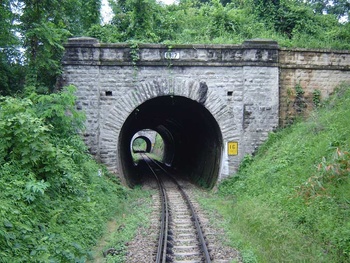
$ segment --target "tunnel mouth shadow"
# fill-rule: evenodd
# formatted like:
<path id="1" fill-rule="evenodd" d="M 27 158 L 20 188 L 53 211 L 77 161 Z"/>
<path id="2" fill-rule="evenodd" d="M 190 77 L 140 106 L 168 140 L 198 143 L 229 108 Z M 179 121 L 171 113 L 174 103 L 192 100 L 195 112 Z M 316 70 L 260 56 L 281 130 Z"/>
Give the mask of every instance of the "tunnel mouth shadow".
<path id="1" fill-rule="evenodd" d="M 134 164 L 132 154 L 132 145 L 135 134 L 141 130 L 148 129 L 155 131 L 161 136 L 163 143 L 163 155 L 161 161 L 173 170 L 176 174 L 180 174 L 195 184 L 207 188 L 211 188 L 216 184 L 220 171 L 223 147 L 223 141 L 220 128 L 216 120 L 213 116 L 205 107 L 202 103 L 180 96 L 160 96 L 146 101 L 135 108 L 125 121 L 119 134 L 118 147 L 118 159 L 121 169 L 121 175 L 124 179 L 127 185 L 131 187 L 139 183 L 142 179 L 142 174 Z"/>

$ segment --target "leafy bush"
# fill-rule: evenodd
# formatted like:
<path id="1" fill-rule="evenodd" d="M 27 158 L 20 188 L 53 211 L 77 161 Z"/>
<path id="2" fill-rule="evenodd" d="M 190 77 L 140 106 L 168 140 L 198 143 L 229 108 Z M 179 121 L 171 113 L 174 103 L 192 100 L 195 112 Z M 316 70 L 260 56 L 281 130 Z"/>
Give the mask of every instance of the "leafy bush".
<path id="1" fill-rule="evenodd" d="M 38 95 L 32 92 L 24 99 L 8 97 L 0 97 L 0 254 L 1 262 L 85 262 L 89 255 L 89 248 L 93 246 L 103 229 L 104 222 L 115 213 L 121 200 L 126 198 L 126 192 L 119 184 L 105 169 L 93 161 L 87 153 L 86 147 L 78 133 L 82 128 L 83 115 L 75 110 L 74 87 L 66 87 L 61 93 L 46 95 Z"/>

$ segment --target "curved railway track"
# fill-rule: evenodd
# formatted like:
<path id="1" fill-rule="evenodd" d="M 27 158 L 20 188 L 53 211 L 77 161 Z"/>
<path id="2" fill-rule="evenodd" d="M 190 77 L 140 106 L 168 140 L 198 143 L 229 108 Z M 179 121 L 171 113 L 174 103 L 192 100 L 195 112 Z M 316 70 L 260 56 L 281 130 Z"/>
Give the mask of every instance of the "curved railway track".
<path id="1" fill-rule="evenodd" d="M 161 223 L 156 255 L 155 262 L 160 263 L 170 262 L 177 263 L 195 263 L 203 262 L 210 263 L 212 262 L 209 254 L 205 238 L 202 232 L 200 224 L 194 208 L 187 195 L 178 182 L 160 165 L 145 154 L 141 155 L 157 182 L 159 189 L 161 201 L 161 214 L 160 221 Z"/>

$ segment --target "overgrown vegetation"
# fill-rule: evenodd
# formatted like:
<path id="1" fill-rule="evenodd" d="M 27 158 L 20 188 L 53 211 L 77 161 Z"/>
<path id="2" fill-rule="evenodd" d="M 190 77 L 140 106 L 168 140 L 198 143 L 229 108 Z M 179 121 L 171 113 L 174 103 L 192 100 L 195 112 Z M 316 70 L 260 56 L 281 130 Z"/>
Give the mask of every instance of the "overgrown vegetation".
<path id="1" fill-rule="evenodd" d="M 122 210 L 120 203 L 124 202 L 129 197 L 127 191 L 119 185 L 118 181 L 88 155 L 86 147 L 78 133 L 82 127 L 83 115 L 74 109 L 75 100 L 73 95 L 74 87 L 67 87 L 63 92 L 50 95 L 40 95 L 31 92 L 24 98 L 0 97 L 0 248 L 0 262 L 84 262 L 89 256 L 89 251 L 101 234 L 107 219 L 115 215 L 118 210 Z"/>
<path id="2" fill-rule="evenodd" d="M 161 134 L 157 133 L 155 139 L 155 143 L 152 150 L 153 158 L 160 161 L 163 160 L 164 154 L 164 143 L 163 138 L 159 135 Z"/>
<path id="3" fill-rule="evenodd" d="M 127 0 L 119 1 L 111 0 L 114 16 L 110 24 L 106 25 L 95 25 L 88 31 L 89 35 L 98 38 L 104 42 L 126 42 L 134 39 L 141 42 L 182 44 L 186 43 L 218 43 L 241 44 L 244 40 L 254 38 L 270 38 L 278 41 L 281 46 L 290 47 L 329 48 L 349 48 L 349 22 L 338 22 L 341 17 L 345 18 L 349 10 L 349 5 L 342 1 L 333 2 L 333 6 L 328 5 L 328 1 L 298 1 L 282 0 L 278 1 L 256 0 L 243 1 L 239 0 L 225 1 L 213 0 L 207 1 L 181 0 L 171 5 L 158 4 L 156 0 Z M 140 14 L 142 9 L 142 17 L 136 14 Z"/>
<path id="4" fill-rule="evenodd" d="M 141 138 L 138 138 L 134 140 L 132 145 L 133 151 L 141 151 L 145 152 L 147 148 L 147 144 L 145 140 Z"/>
<path id="5" fill-rule="evenodd" d="M 268 141 L 262 146 L 254 157 L 246 157 L 243 162 L 238 173 L 233 177 L 223 181 L 219 188 L 218 195 L 210 202 L 206 201 L 207 206 L 218 207 L 225 219 L 227 229 L 233 244 L 247 254 L 246 262 L 349 262 L 350 258 L 350 153 L 350 87 L 344 85 L 325 103 L 312 113 L 307 121 L 294 124 L 283 130 L 270 134 Z"/>

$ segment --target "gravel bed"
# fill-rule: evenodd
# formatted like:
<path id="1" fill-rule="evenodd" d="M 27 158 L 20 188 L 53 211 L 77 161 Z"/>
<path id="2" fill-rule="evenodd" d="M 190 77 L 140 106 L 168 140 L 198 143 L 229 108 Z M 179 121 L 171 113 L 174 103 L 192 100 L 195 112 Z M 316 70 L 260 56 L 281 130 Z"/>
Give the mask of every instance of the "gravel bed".
<path id="1" fill-rule="evenodd" d="M 128 243 L 127 259 L 126 263 L 150 263 L 155 262 L 156 249 L 158 241 L 159 227 L 160 202 L 157 189 L 158 187 L 155 182 L 148 182 L 143 185 L 144 190 L 154 190 L 152 194 L 153 206 L 151 216 L 151 222 L 149 227 L 143 227 L 139 229 L 134 240 Z M 198 188 L 187 182 L 183 181 L 179 183 L 181 184 L 192 201 L 192 203 L 196 210 L 204 233 L 208 242 L 208 248 L 212 257 L 212 263 L 221 263 L 242 262 L 239 252 L 233 248 L 227 245 L 227 241 L 224 230 L 211 223 L 211 220 L 218 220 L 218 218 L 211 218 L 200 206 L 196 200 Z"/>
<path id="2" fill-rule="evenodd" d="M 240 255 L 239 251 L 227 245 L 228 241 L 225 232 L 222 228 L 217 227 L 217 224 L 213 224 L 212 221 L 220 220 L 220 217 L 213 218 L 204 210 L 200 206 L 198 202 L 196 202 L 197 196 L 196 192 L 200 191 L 197 187 L 193 187 L 193 185 L 186 182 L 181 182 L 182 187 L 184 188 L 192 203 L 197 213 L 204 234 L 208 242 L 208 249 L 210 254 L 212 258 L 212 263 L 226 263 L 237 262 L 242 263 L 242 259 Z"/>
<path id="3" fill-rule="evenodd" d="M 159 225 L 160 203 L 158 193 L 158 187 L 156 183 L 148 182 L 143 185 L 143 189 L 148 190 L 153 190 L 152 193 L 153 204 L 152 211 L 150 217 L 150 223 L 149 227 L 142 227 L 138 229 L 136 236 L 132 241 L 128 243 L 127 258 L 126 263 L 148 263 L 155 262 L 156 248 L 158 242 L 159 230 Z"/>

